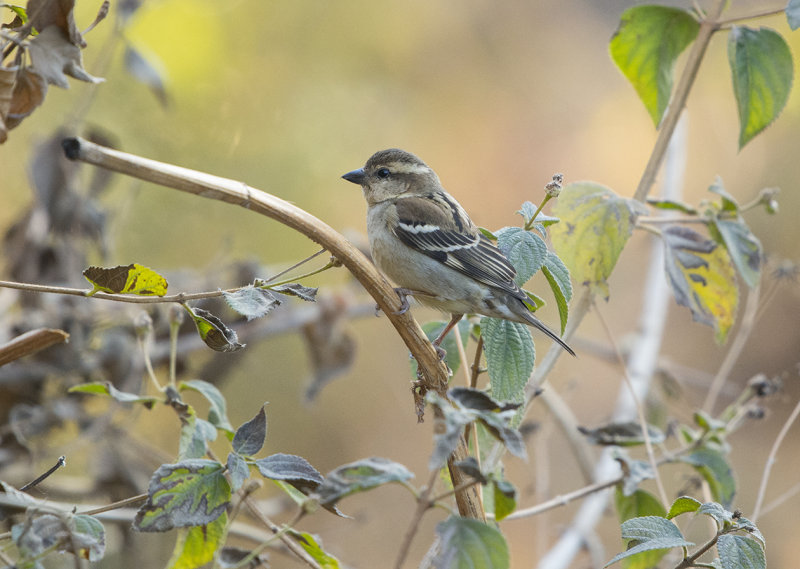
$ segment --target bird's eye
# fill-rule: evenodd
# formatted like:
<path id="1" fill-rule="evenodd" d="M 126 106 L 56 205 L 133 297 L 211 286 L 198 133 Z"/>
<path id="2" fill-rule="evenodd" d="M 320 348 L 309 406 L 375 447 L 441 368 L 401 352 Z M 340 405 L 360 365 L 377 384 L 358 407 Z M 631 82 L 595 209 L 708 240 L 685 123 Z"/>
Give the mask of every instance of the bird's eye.
<path id="1" fill-rule="evenodd" d="M 377 170 L 375 174 L 378 178 L 384 179 L 389 177 L 391 173 L 389 169 L 387 168 L 382 168 L 378 170 Z"/>

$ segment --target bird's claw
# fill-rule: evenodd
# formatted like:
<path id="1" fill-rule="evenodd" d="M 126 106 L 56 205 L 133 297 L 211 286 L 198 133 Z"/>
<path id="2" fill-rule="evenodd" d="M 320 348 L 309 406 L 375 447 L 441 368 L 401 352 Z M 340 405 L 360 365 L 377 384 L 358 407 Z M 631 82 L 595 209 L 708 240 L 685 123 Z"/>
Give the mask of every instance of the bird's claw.
<path id="1" fill-rule="evenodd" d="M 410 308 L 410 304 L 408 300 L 408 296 L 413 292 L 408 289 L 400 287 L 394 289 L 399 298 L 401 302 L 400 310 L 393 312 L 397 315 L 401 315 L 407 312 Z"/>

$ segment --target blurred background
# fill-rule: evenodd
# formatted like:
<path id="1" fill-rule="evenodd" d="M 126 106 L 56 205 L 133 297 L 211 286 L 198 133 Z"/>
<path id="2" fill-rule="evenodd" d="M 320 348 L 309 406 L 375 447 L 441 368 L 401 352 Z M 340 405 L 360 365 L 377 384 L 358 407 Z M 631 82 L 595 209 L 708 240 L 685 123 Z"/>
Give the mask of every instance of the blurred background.
<path id="1" fill-rule="evenodd" d="M 121 30 L 115 30 L 116 2 L 108 20 L 86 36 L 84 67 L 107 81 L 97 87 L 71 80 L 70 90 L 51 88 L 43 106 L 14 130 L 0 152 L 0 226 L 5 232 L 31 208 L 34 150 L 78 117 L 77 135 L 91 130 L 124 151 L 242 181 L 294 203 L 363 244 L 365 208 L 359 189 L 339 178 L 381 148 L 402 147 L 425 159 L 479 225 L 492 229 L 520 223 L 516 211 L 523 201 L 541 202 L 543 185 L 558 171 L 568 181 L 593 180 L 631 197 L 657 137 L 650 117 L 608 55 L 608 42 L 628 1 L 453 2 L 289 2 L 165 0 L 144 2 Z M 265 400 L 270 424 L 265 452 L 301 454 L 324 473 L 341 464 L 376 454 L 408 465 L 423 485 L 431 443 L 431 420 L 418 426 L 411 399 L 409 354 L 385 318 L 374 316 L 364 292 L 340 268 L 308 281 L 333 312 L 355 310 L 360 317 L 336 321 L 336 334 L 345 331 L 356 350 L 341 364 L 344 371 L 309 403 L 305 397 L 313 371 L 307 351 L 308 330 L 239 336 L 249 346 L 221 363 L 201 350 L 185 357 L 182 379 L 202 378 L 219 384 L 228 399 L 230 419 L 235 426 L 252 417 Z M 697 205 L 717 175 L 740 202 L 752 201 L 763 187 L 780 187 L 780 213 L 774 217 L 757 208 L 745 217 L 770 259 L 755 329 L 716 410 L 735 398 L 755 373 L 784 377 L 784 391 L 770 401 L 764 419 L 750 423 L 733 437 L 731 460 L 739 484 L 735 506 L 747 514 L 752 509 L 770 444 L 800 395 L 796 369 L 800 353 L 800 291 L 795 280 L 779 280 L 769 273 L 782 261 L 800 262 L 798 131 L 800 127 L 800 95 L 795 88 L 779 121 L 741 150 L 724 33 L 714 38 L 688 102 L 688 156 L 683 200 Z M 88 262 L 109 266 L 136 262 L 166 274 L 173 292 L 213 290 L 247 283 L 238 261 L 263 278 L 317 251 L 316 245 L 276 223 L 238 208 L 117 176 L 98 200 L 106 214 L 102 246 L 89 248 Z M 342 521 L 322 511 L 304 522 L 302 529 L 320 534 L 328 550 L 353 567 L 381 567 L 394 557 L 415 506 L 405 489 L 392 486 L 348 499 L 340 507 L 355 519 Z M 668 416 L 689 422 L 727 350 L 715 343 L 712 329 L 692 322 L 689 311 L 672 303 L 661 355 L 673 373 L 655 388 Z M 599 320 L 590 313 L 577 334 L 578 359 L 560 362 L 550 380 L 585 427 L 597 426 L 610 418 L 621 379 L 620 370 L 604 352 L 611 348 Z M 520 505 L 528 506 L 583 485 L 570 452 L 543 407 L 531 417 L 541 426 L 532 436 L 529 463 L 508 459 L 508 476 L 521 490 Z M 771 566 L 788 566 L 796 554 L 799 456 L 796 425 L 779 454 L 767 496 L 768 502 L 794 487 L 795 493 L 759 520 Z M 610 300 L 598 307 L 621 345 L 636 330 L 651 236 L 635 232 L 610 281 Z M 103 461 L 99 439 L 81 442 L 69 431 L 45 440 L 32 438 L 28 455 L 5 464 L 0 476 L 15 483 L 43 470 L 68 448 L 78 457 L 59 476 L 76 484 Z M 514 567 L 534 567 L 574 516 L 576 504 L 539 518 L 503 523 Z M 174 414 L 158 408 L 125 417 L 125 429 L 152 447 L 152 469 L 176 453 L 178 426 Z M 145 59 L 164 85 L 155 92 L 125 68 L 125 45 Z M 612 508 L 598 531 L 608 560 L 622 548 Z M 423 556 L 441 512 L 427 515 L 412 551 L 409 567 Z M 787 38 L 797 61 L 800 41 L 779 15 L 752 24 L 774 27 Z M 688 471 L 674 466 L 664 471 L 671 495 L 686 489 Z M 75 9 L 79 29 L 92 22 L 100 2 L 82 0 Z M 781 6 L 782 2 L 733 2 L 728 16 Z M 441 316 L 418 307 L 413 312 L 422 323 Z M 549 305 L 541 317 L 555 327 L 558 313 Z M 22 307 L 4 302 L 10 316 L 21 318 Z M 154 536 L 134 535 L 137 544 L 153 544 Z M 259 496 L 266 499 L 279 493 L 268 484 Z M 294 562 L 277 556 L 274 566 L 295 566 Z M 591 567 L 588 557 L 579 557 L 573 567 Z M 83 300 L 82 310 L 91 311 L 100 304 Z M 540 356 L 548 342 L 534 336 Z M 125 319 L 136 312 L 123 307 L 117 311 Z M 123 566 L 110 552 L 107 566 Z"/>

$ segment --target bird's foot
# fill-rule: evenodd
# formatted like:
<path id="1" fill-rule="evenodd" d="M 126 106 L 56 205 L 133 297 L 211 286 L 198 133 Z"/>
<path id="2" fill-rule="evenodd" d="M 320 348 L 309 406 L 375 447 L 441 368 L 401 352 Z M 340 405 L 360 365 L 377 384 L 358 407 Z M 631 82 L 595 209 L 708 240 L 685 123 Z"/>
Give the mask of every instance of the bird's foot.
<path id="1" fill-rule="evenodd" d="M 416 292 L 410 289 L 401 287 L 398 287 L 393 289 L 400 299 L 401 303 L 400 309 L 393 313 L 399 315 L 406 313 L 410 307 L 408 296 L 412 295 Z"/>

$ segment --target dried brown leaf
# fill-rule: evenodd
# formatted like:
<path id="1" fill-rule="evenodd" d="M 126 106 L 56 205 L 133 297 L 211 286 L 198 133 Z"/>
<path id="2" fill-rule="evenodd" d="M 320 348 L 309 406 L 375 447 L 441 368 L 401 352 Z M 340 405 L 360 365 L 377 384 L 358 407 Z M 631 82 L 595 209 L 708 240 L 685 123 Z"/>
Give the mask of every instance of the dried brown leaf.
<path id="1" fill-rule="evenodd" d="M 18 75 L 6 121 L 7 125 L 9 129 L 16 127 L 21 121 L 32 113 L 44 100 L 47 90 L 47 83 L 42 77 L 28 68 L 23 68 Z"/>

